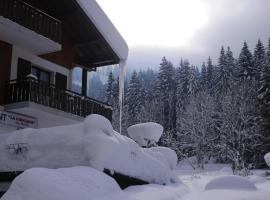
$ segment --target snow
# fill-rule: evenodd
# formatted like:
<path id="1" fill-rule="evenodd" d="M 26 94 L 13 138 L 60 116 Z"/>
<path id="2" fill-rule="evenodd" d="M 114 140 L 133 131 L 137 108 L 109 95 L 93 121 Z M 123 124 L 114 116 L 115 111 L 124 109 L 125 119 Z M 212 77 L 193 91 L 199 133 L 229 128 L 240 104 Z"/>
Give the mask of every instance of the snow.
<path id="1" fill-rule="evenodd" d="M 128 47 L 125 41 L 119 33 L 115 27 L 100 7 L 95 0 L 76 0 L 80 6 L 84 11 L 89 18 L 94 24 L 98 30 L 104 37 L 114 51 L 122 61 L 126 60 L 128 56 Z"/>
<path id="2" fill-rule="evenodd" d="M 114 171 L 152 183 L 165 184 L 178 181 L 172 171 L 176 165 L 175 159 L 176 155 L 174 151 L 165 148 L 149 149 L 143 149 L 133 140 L 114 131 L 109 120 L 102 116 L 96 115 L 91 115 L 86 118 L 84 122 L 79 124 L 67 126 L 62 126 L 50 128 L 36 129 L 25 129 L 16 131 L 9 134 L 2 134 L 0 137 L 0 171 L 23 171 L 30 168 L 35 167 L 58 168 L 80 166 L 90 166 L 101 171 L 108 169 L 113 173 Z"/>
<path id="3" fill-rule="evenodd" d="M 264 157 L 266 163 L 270 168 L 270 153 L 267 153 Z"/>
<path id="4" fill-rule="evenodd" d="M 88 133 L 94 131 L 92 130 L 96 131 L 100 130 L 104 133 L 109 136 L 112 136 L 114 131 L 111 123 L 108 119 L 101 117 L 98 115 L 94 114 L 85 118 L 84 123 L 85 133 Z"/>
<path id="5" fill-rule="evenodd" d="M 167 162 L 170 167 L 171 170 L 177 169 L 176 168 L 178 160 L 176 153 L 171 149 L 164 147 L 153 147 L 149 148 L 149 151 L 150 149 L 149 154 L 151 151 L 155 153 L 156 157 L 157 157 L 158 153 L 161 160 L 165 158 L 166 159 L 162 162 L 166 163 Z M 148 149 L 145 149 L 145 151 L 148 151 Z"/>
<path id="6" fill-rule="evenodd" d="M 29 74 L 25 77 L 27 78 L 31 78 L 37 80 L 38 80 L 37 76 L 33 75 L 34 74 Z"/>
<path id="7" fill-rule="evenodd" d="M 117 183 L 110 177 L 96 170 L 89 167 L 73 167 L 75 168 L 61 169 L 54 169 L 34 168 L 27 170 L 15 179 L 7 193 L 3 196 L 2 200 L 21 200 L 25 199 L 30 200 L 73 200 L 77 199 L 84 200 L 92 200 L 103 197 L 109 195 L 113 192 L 117 192 L 121 191 Z"/>
<path id="8" fill-rule="evenodd" d="M 149 122 L 147 123 L 142 123 L 130 126 L 127 130 L 128 131 L 128 135 L 140 145 L 143 146 L 147 146 L 147 142 L 152 140 L 156 142 L 158 142 L 163 132 L 163 127 L 159 124 L 153 122 Z"/>
<path id="9" fill-rule="evenodd" d="M 178 170 L 174 171 L 182 182 L 174 183 L 163 185 L 152 184 L 137 186 L 130 186 L 122 191 L 113 179 L 98 171 L 89 167 L 78 167 L 59 169 L 45 169 L 37 168 L 28 170 L 16 178 L 8 192 L 4 196 L 1 200 L 21 200 L 25 199 L 30 200 L 64 200 L 83 199 L 114 200 L 124 199 L 129 200 L 199 200 L 269 200 L 270 192 L 270 177 L 260 176 L 268 171 L 262 170 L 258 170 L 252 171 L 253 175 L 246 177 L 244 183 L 237 182 L 242 186 L 232 190 L 227 187 L 223 187 L 218 189 L 205 190 L 206 186 L 212 183 L 216 180 L 224 178 L 224 174 L 219 165 L 214 168 L 219 170 L 205 171 L 194 170 L 183 174 L 182 170 Z M 255 185 L 257 189 L 251 188 L 243 187 L 248 179 L 250 183 Z M 234 186 L 235 180 L 231 177 L 240 178 L 236 176 L 230 176 L 226 185 L 233 184 Z"/>
<path id="10" fill-rule="evenodd" d="M 21 200 L 25 199 L 30 200 L 75 200 L 73 199 L 88 200 L 96 199 L 103 200 L 117 200 L 121 199 L 132 200 L 142 200 L 146 199 L 151 200 L 171 200 L 180 198 L 187 194 L 188 189 L 184 184 L 180 183 L 165 185 L 160 185 L 152 184 L 140 186 L 132 186 L 122 191 L 115 181 L 107 175 L 89 167 L 75 167 L 73 168 L 52 169 L 38 168 L 34 168 L 26 171 L 20 175 L 15 179 L 7 193 L 3 196 L 2 200 Z"/>
<path id="11" fill-rule="evenodd" d="M 246 179 L 242 177 L 234 176 L 222 176 L 224 177 L 219 177 L 212 180 L 206 185 L 205 190 L 225 189 L 236 190 L 246 190 L 248 191 L 257 190 L 257 189 L 253 183 Z"/>

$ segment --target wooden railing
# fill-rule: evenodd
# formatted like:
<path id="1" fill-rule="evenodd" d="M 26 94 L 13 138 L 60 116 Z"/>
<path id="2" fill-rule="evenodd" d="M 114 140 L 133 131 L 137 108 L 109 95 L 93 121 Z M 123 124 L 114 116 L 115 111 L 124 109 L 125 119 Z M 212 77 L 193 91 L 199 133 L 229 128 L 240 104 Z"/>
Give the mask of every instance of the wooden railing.
<path id="1" fill-rule="evenodd" d="M 83 117 L 85 117 L 91 114 L 98 114 L 102 115 L 112 121 L 112 108 L 108 105 L 102 102 L 93 99 L 88 97 L 84 97 L 79 94 L 69 90 L 63 90 L 57 89 L 54 85 L 38 81 L 32 78 L 28 78 L 23 80 L 12 80 L 6 83 L 6 104 L 29 101 L 56 109 L 76 115 Z"/>
<path id="2" fill-rule="evenodd" d="M 0 16 L 2 16 L 11 20 L 23 26 L 52 40 L 56 42 L 61 43 L 61 37 L 62 25 L 61 21 L 58 20 L 52 17 L 38 9 L 26 3 L 21 0 L 0 0 Z"/>

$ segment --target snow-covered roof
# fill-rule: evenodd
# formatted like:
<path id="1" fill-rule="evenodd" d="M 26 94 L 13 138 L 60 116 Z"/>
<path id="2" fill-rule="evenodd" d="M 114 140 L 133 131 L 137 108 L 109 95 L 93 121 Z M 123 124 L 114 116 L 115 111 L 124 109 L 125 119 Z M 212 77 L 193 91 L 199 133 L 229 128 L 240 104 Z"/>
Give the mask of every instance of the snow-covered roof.
<path id="1" fill-rule="evenodd" d="M 94 24 L 98 30 L 103 36 L 104 38 L 111 47 L 113 50 L 122 61 L 126 60 L 128 56 L 128 51 L 129 51 L 127 43 L 125 41 L 118 31 L 104 12 L 95 0 L 76 0 L 85 13 Z"/>

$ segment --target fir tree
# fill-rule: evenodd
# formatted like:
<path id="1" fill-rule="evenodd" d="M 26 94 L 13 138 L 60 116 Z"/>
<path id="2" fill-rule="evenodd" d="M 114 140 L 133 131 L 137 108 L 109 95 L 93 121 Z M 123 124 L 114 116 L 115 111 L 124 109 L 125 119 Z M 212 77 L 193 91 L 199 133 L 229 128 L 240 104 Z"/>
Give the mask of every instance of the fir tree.
<path id="1" fill-rule="evenodd" d="M 111 105 L 113 105 L 113 86 L 115 79 L 114 81 L 114 76 L 112 70 L 109 74 L 107 82 L 105 94 L 106 98 L 105 98 L 107 103 Z"/>
<path id="2" fill-rule="evenodd" d="M 210 89 L 212 88 L 213 84 L 214 70 L 214 66 L 213 66 L 211 58 L 209 57 L 207 61 L 207 88 Z"/>
<path id="3" fill-rule="evenodd" d="M 248 46 L 246 42 L 245 41 L 243 47 L 239 56 L 238 62 L 239 72 L 239 77 L 246 79 L 250 79 L 254 77 L 255 74 L 253 62 L 253 58 L 251 53 L 248 48 Z"/>
<path id="4" fill-rule="evenodd" d="M 132 75 L 131 79 L 128 85 L 126 100 L 127 104 L 128 120 L 128 124 L 129 126 L 141 122 L 142 119 L 140 118 L 142 109 L 142 99 L 143 97 L 141 91 L 142 87 L 142 83 L 138 76 L 137 72 L 135 70 Z"/>
<path id="5" fill-rule="evenodd" d="M 261 41 L 262 40 L 258 40 L 258 44 L 257 42 L 254 52 L 254 68 L 255 68 L 254 70 L 256 75 L 257 81 L 260 77 L 260 72 L 263 70 L 265 62 L 265 50 L 263 45 Z"/>
<path id="6" fill-rule="evenodd" d="M 162 125 L 163 125 L 165 130 L 173 129 L 175 126 L 175 103 L 173 104 L 175 92 L 175 88 L 174 71 L 175 71 L 171 62 L 169 62 L 164 56 L 160 65 L 157 82 L 157 95 L 159 100 L 161 111 L 161 117 L 159 120 Z"/>
<path id="7" fill-rule="evenodd" d="M 231 66 L 227 63 L 228 60 L 223 47 L 223 45 L 220 52 L 220 54 L 217 71 L 217 77 L 215 81 L 215 86 L 214 86 L 216 90 L 216 95 L 220 97 L 218 98 L 224 97 L 229 89 L 231 88 L 230 84 L 232 76 Z M 228 53 L 230 57 L 230 52 L 228 52 Z"/>
<path id="8" fill-rule="evenodd" d="M 201 78 L 200 76 L 201 82 L 200 80 L 201 87 L 204 91 L 205 90 L 207 85 L 207 69 L 205 63 L 206 62 L 203 62 L 201 72 Z"/>

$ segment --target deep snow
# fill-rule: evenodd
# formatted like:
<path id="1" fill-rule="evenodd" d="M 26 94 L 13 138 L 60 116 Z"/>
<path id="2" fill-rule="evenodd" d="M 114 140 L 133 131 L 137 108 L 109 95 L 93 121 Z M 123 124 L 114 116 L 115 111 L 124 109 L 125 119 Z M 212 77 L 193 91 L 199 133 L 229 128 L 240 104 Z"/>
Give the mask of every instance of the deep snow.
<path id="1" fill-rule="evenodd" d="M 151 141 L 158 142 L 163 132 L 163 127 L 159 124 L 153 122 L 149 122 L 147 123 L 142 123 L 133 125 L 129 127 L 128 126 L 127 132 L 128 130 L 128 135 L 141 146 L 147 146 L 148 141 Z"/>
<path id="2" fill-rule="evenodd" d="M 175 152 L 167 148 L 156 148 L 146 149 L 142 148 L 133 140 L 114 131 L 110 121 L 103 117 L 98 115 L 91 115 L 86 118 L 84 122 L 76 125 L 37 129 L 25 129 L 6 134 L 0 135 L 0 171 L 23 171 L 30 168 L 35 167 L 58 168 L 80 166 L 90 166 L 101 171 L 108 169 L 112 172 L 117 172 L 152 183 L 156 183 L 163 184 L 178 181 L 172 171 L 176 166 L 177 158 Z"/>
<path id="3" fill-rule="evenodd" d="M 238 179 L 239 177 L 232 176 L 229 171 L 224 170 L 206 171 L 198 171 L 190 170 L 190 171 L 179 169 L 174 171 L 182 181 L 177 183 L 165 185 L 159 185 L 153 184 L 137 186 L 132 186 L 122 191 L 114 180 L 106 175 L 96 170 L 89 167 L 75 167 L 64 169 L 32 169 L 28 170 L 15 179 L 9 191 L 5 194 L 1 200 L 53 200 L 64 200 L 85 199 L 89 200 L 93 199 L 100 200 L 117 200 L 121 199 L 130 200 L 269 200 L 270 194 L 270 177 L 264 177 L 265 171 L 253 171 L 253 175 L 242 179 L 246 182 L 256 185 L 257 190 L 240 187 L 236 187 L 232 190 L 226 186 L 235 183 L 234 178 Z M 214 183 L 217 179 L 223 187 L 209 190 L 204 190 L 209 183 Z M 224 176 L 228 178 L 224 181 L 221 180 Z"/>

